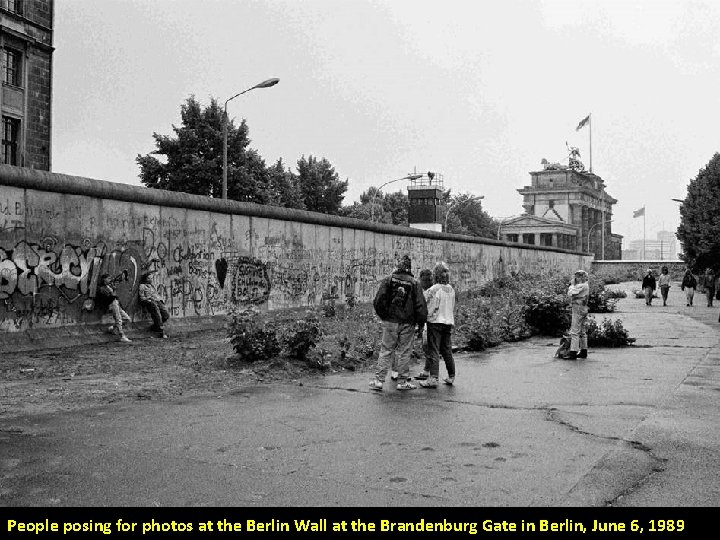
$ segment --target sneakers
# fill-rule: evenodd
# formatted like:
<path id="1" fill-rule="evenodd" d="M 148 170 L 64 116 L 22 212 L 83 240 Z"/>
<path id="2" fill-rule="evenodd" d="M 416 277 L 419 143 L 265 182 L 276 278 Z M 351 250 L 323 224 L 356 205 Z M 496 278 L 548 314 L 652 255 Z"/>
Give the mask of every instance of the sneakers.
<path id="1" fill-rule="evenodd" d="M 404 381 L 406 382 L 400 383 L 398 384 L 396 388 L 401 391 L 412 390 L 417 388 L 417 386 L 412 383 L 408 380 Z"/>
<path id="2" fill-rule="evenodd" d="M 132 343 L 132 341 L 124 335 L 122 335 L 118 338 L 118 342 L 127 343 Z"/>
<path id="3" fill-rule="evenodd" d="M 446 377 L 443 382 L 447 385 L 453 385 L 455 377 L 453 376 L 451 377 Z"/>
<path id="4" fill-rule="evenodd" d="M 430 374 L 426 371 L 421 371 L 417 376 L 416 374 L 415 379 L 420 380 L 425 380 L 429 378 L 430 376 Z"/>
<path id="5" fill-rule="evenodd" d="M 115 325 L 112 325 L 108 327 L 106 331 L 111 334 L 117 334 Z"/>
<path id="6" fill-rule="evenodd" d="M 163 332 L 161 336 L 159 336 L 163 339 L 168 339 L 168 335 L 167 334 Z"/>
<path id="7" fill-rule="evenodd" d="M 586 359 L 588 354 L 587 349 L 581 349 L 579 353 L 577 354 L 577 358 L 582 359 Z"/>
<path id="8" fill-rule="evenodd" d="M 382 391 L 383 386 L 382 382 L 376 379 L 372 379 L 374 380 L 370 381 L 369 386 L 372 390 Z"/>
<path id="9" fill-rule="evenodd" d="M 396 381 L 397 381 L 399 377 L 399 373 L 396 371 L 391 371 L 391 380 Z"/>
<path id="10" fill-rule="evenodd" d="M 426 388 L 437 388 L 438 386 L 438 379 L 435 377 L 429 377 L 425 380 L 423 380 L 419 383 L 421 387 Z"/>

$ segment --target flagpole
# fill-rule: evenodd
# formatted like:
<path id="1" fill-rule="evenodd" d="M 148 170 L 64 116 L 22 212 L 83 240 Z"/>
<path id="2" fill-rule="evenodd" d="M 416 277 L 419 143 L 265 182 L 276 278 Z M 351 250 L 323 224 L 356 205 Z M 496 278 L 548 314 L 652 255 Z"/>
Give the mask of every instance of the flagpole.
<path id="1" fill-rule="evenodd" d="M 646 228 L 646 218 L 645 213 L 646 215 L 645 207 L 643 207 L 643 256 L 643 260 L 645 260 L 645 253 L 646 255 L 645 248 Z"/>

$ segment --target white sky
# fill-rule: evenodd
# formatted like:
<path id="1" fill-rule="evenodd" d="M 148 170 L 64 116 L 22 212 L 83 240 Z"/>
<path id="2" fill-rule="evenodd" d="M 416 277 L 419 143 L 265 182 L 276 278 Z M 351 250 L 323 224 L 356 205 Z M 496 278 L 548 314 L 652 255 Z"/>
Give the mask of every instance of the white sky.
<path id="1" fill-rule="evenodd" d="M 180 121 L 180 106 L 192 93 L 205 106 L 213 96 L 223 100 L 270 77 L 279 77 L 279 85 L 247 93 L 228 104 L 230 117 L 247 119 L 253 146 L 270 165 L 279 158 L 292 167 L 303 154 L 327 158 L 349 185 L 344 204 L 357 200 L 363 191 L 411 172 L 433 170 L 444 174 L 446 188 L 485 196 L 484 207 L 494 218 L 520 214 L 522 199 L 516 190 L 530 182 L 529 172 L 541 169 L 541 158 L 567 163 L 566 142 L 580 148 L 585 166 L 589 165 L 588 128 L 575 132 L 578 122 L 592 112 L 592 166 L 616 200 L 613 231 L 625 235 L 624 247 L 643 234 L 642 218 L 632 219 L 632 211 L 646 205 L 647 238 L 663 228 L 674 231 L 679 223 L 678 205 L 670 198 L 684 198 L 687 184 L 719 149 L 720 101 L 720 2 L 649 0 L 496 0 L 68 0 L 55 2 L 53 134 L 53 171 L 139 185 L 135 156 L 153 151 L 152 133 L 169 134 Z M 405 189 L 402 181 L 384 189 Z"/>

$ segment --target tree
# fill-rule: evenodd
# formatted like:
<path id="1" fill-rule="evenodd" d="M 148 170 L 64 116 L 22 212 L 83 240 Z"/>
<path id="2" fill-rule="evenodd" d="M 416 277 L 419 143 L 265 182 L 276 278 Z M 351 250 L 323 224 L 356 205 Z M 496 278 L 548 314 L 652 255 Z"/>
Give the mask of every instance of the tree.
<path id="1" fill-rule="evenodd" d="M 352 206 L 343 208 L 343 215 L 359 219 L 372 220 L 382 223 L 389 223 L 399 225 L 408 225 L 408 214 L 409 202 L 407 197 L 401 190 L 393 193 L 384 193 L 374 186 L 372 186 L 360 195 L 360 202 L 355 202 Z"/>
<path id="2" fill-rule="evenodd" d="M 215 99 L 211 99 L 210 105 L 204 108 L 191 95 L 181 107 L 181 127 L 172 126 L 175 137 L 152 133 L 157 149 L 144 156 L 138 154 L 136 161 L 140 167 L 140 180 L 146 187 L 203 195 L 218 198 L 222 197 L 223 116 L 225 112 Z M 236 127 L 233 121 L 228 121 L 228 198 L 267 204 L 270 198 L 267 192 L 268 180 L 265 163 L 255 150 L 249 149 L 248 127 L 244 120 Z M 165 156 L 162 161 L 153 156 Z"/>
<path id="3" fill-rule="evenodd" d="M 472 195 L 468 193 L 451 196 L 449 190 L 444 197 L 446 201 L 446 212 L 451 211 L 447 219 L 447 232 L 489 238 L 496 238 L 498 223 L 487 212 L 483 210 L 481 201 L 477 199 L 472 199 Z"/>
<path id="4" fill-rule="evenodd" d="M 285 168 L 281 158 L 276 163 L 267 169 L 269 202 L 267 204 L 276 206 L 280 206 L 290 208 L 305 209 L 302 194 L 298 185 L 298 179 L 290 170 Z"/>
<path id="5" fill-rule="evenodd" d="M 348 181 L 340 181 L 338 175 L 328 160 L 324 158 L 319 160 L 311 155 L 306 159 L 304 155 L 297 163 L 298 186 L 307 210 L 329 214 L 339 214 L 343 199 L 348 186 Z"/>
<path id="6" fill-rule="evenodd" d="M 698 176 L 690 181 L 687 190 L 687 195 L 680 209 L 681 221 L 677 231 L 677 236 L 683 247 L 683 260 L 696 272 L 712 267 L 717 270 L 720 266 L 720 154 L 716 153 L 705 167 L 699 171 Z"/>

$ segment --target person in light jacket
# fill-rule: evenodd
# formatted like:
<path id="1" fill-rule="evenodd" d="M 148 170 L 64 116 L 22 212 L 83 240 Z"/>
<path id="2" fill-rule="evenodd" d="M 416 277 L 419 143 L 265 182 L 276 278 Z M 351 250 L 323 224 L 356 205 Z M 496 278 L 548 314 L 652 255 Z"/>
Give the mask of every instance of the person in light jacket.
<path id="1" fill-rule="evenodd" d="M 588 274 L 583 270 L 579 270 L 575 272 L 571 285 L 567 288 L 571 303 L 571 309 L 570 346 L 569 350 L 560 357 L 567 360 L 574 360 L 578 358 L 587 358 L 588 350 L 586 327 L 589 293 Z"/>
<path id="2" fill-rule="evenodd" d="M 669 275 L 669 271 L 667 266 L 662 266 L 661 273 L 658 279 L 658 285 L 660 289 L 663 302 L 663 306 L 667 306 L 667 300 L 669 292 L 671 280 L 671 276 Z"/>

